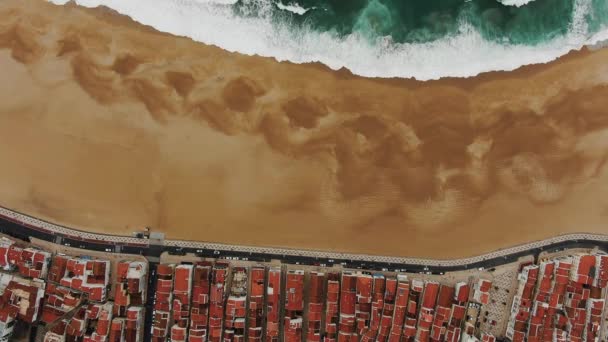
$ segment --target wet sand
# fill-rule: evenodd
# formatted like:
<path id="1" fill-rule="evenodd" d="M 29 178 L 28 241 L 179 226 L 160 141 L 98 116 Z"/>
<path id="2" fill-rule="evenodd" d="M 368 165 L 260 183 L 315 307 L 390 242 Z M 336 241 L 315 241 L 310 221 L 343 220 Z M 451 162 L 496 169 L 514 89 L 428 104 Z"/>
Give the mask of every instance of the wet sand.
<path id="1" fill-rule="evenodd" d="M 559 234 L 574 232 L 608 232 L 608 50 L 576 52 L 548 65 L 526 67 L 513 72 L 488 73 L 475 78 L 424 82 L 359 78 L 344 70 L 334 72 L 320 65 L 295 65 L 258 57 L 243 56 L 155 31 L 105 9 L 87 9 L 74 6 L 56 6 L 37 0 L 3 0 L 0 7 L 0 205 L 55 222 L 99 232 L 127 234 L 146 225 L 166 233 L 169 238 L 407 256 L 444 258 L 469 256 Z"/>

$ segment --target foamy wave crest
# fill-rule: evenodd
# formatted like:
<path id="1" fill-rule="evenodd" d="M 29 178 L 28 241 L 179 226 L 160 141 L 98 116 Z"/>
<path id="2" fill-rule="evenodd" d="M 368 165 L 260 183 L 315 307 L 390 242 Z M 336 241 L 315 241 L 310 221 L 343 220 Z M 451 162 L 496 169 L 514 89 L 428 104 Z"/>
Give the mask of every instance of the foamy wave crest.
<path id="1" fill-rule="evenodd" d="M 297 4 L 297 3 L 285 5 L 283 3 L 279 2 L 278 1 L 277 6 L 278 8 L 284 10 L 300 15 L 302 15 L 314 8 L 304 8 Z"/>
<path id="2" fill-rule="evenodd" d="M 229 5 L 233 5 L 237 3 L 239 1 L 237 0 L 192 0 L 194 1 L 205 4 L 212 4 Z"/>
<path id="3" fill-rule="evenodd" d="M 589 40 L 585 19 L 589 14 L 591 0 L 577 0 L 571 26 L 567 34 L 538 45 L 517 45 L 488 41 L 472 26 L 463 21 L 457 33 L 427 43 L 394 43 L 388 38 L 380 38 L 374 41 L 355 33 L 340 37 L 331 32 L 318 32 L 305 27 L 295 29 L 286 23 L 278 24 L 272 21 L 269 16 L 237 16 L 230 6 L 222 5 L 231 0 L 75 0 L 78 4 L 89 7 L 105 5 L 144 24 L 150 25 L 161 31 L 190 37 L 196 41 L 217 46 L 229 51 L 275 58 L 279 61 L 290 61 L 295 63 L 320 62 L 335 70 L 345 67 L 355 74 L 368 77 L 399 77 L 426 80 L 448 77 L 470 77 L 486 71 L 513 70 L 523 65 L 549 62 L 573 50 L 582 48 Z M 266 2 L 268 7 L 275 6 L 268 0 L 249 0 Z M 68 0 L 49 0 L 60 5 Z M 603 36 L 600 32 L 595 37 Z"/>
<path id="4" fill-rule="evenodd" d="M 512 6 L 519 7 L 523 6 L 535 0 L 497 0 L 504 5 L 508 6 Z"/>

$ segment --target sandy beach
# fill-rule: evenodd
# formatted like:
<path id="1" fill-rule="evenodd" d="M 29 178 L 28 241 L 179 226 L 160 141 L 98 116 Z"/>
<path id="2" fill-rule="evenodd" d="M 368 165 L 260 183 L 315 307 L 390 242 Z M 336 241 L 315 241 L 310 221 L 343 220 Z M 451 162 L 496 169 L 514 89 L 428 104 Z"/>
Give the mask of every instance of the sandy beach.
<path id="1" fill-rule="evenodd" d="M 469 256 L 525 242 L 571 232 L 608 232 L 608 49 L 574 52 L 550 64 L 524 67 L 513 72 L 486 73 L 474 78 L 421 82 L 399 79 L 369 79 L 351 75 L 347 70 L 334 71 L 317 64 L 297 65 L 259 57 L 241 55 L 159 32 L 104 8 L 88 9 L 73 5 L 57 6 L 38 0 L 5 0 L 0 3 L 0 205 L 61 224 L 105 233 L 128 234 L 147 225 L 171 238 L 391 255 L 444 258 Z"/>

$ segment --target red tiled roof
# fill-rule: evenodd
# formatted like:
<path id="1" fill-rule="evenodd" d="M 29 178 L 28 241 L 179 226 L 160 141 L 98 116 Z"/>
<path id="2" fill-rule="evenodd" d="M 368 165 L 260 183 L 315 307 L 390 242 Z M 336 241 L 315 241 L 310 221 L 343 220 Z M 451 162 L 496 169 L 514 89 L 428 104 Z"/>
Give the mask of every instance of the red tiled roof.
<path id="1" fill-rule="evenodd" d="M 438 306 L 449 307 L 452 303 L 453 297 L 455 292 L 455 288 L 451 286 L 442 284 L 440 287 L 439 293 L 437 299 L 437 304 Z"/>
<path id="2" fill-rule="evenodd" d="M 39 309 L 44 295 L 44 290 L 35 284 L 28 281 L 20 282 L 16 280 L 11 280 L 6 287 L 0 299 L 0 313 L 5 319 L 9 316 L 18 317 L 19 319 L 28 323 L 32 323 L 37 320 L 40 313 Z"/>
<path id="3" fill-rule="evenodd" d="M 436 304 L 437 297 L 439 290 L 439 284 L 436 282 L 426 282 L 425 287 L 423 295 L 422 307 L 431 309 L 435 307 L 435 302 Z"/>
<path id="4" fill-rule="evenodd" d="M 455 291 L 455 300 L 460 303 L 466 303 L 468 300 L 470 289 L 469 285 L 467 283 L 461 282 L 456 284 Z"/>

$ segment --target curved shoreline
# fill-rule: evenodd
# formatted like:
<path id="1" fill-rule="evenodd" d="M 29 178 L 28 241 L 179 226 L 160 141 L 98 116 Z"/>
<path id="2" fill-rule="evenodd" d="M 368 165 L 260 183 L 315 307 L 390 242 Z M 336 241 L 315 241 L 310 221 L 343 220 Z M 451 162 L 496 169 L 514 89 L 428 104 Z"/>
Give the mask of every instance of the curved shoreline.
<path id="1" fill-rule="evenodd" d="M 108 7 L 120 14 L 128 16 L 138 23 L 150 26 L 173 35 L 186 37 L 200 43 L 243 55 L 270 58 L 275 62 L 287 62 L 295 64 L 322 63 L 334 72 L 345 68 L 360 76 L 375 78 L 415 78 L 420 81 L 436 80 L 445 77 L 466 78 L 489 72 L 503 70 L 508 72 L 525 65 L 549 63 L 574 50 L 578 50 L 594 42 L 595 32 L 580 33 L 577 27 L 586 26 L 586 19 L 592 6 L 574 4 L 573 12 L 580 12 L 568 23 L 563 23 L 564 37 L 555 37 L 533 46 L 517 43 L 510 44 L 485 38 L 481 28 L 470 23 L 461 25 L 455 32 L 428 43 L 391 43 L 386 49 L 370 43 L 364 36 L 352 33 L 346 38 L 330 37 L 331 33 L 311 31 L 301 27 L 295 28 L 285 23 L 273 27 L 272 20 L 266 16 L 246 18 L 258 22 L 258 26 L 240 17 L 223 5 L 216 8 L 212 5 L 168 0 L 128 4 L 107 0 L 89 1 L 75 1 L 75 4 L 89 8 Z M 215 25 L 197 24 L 196 19 L 206 22 L 211 20 Z M 506 11 L 513 11 L 509 6 L 498 6 Z M 181 25 L 176 23 L 192 21 L 192 25 Z M 224 39 L 224 34 L 240 38 Z M 292 29 L 301 30 L 294 38 Z M 60 5 L 66 1 L 50 0 Z M 215 27 L 223 27 L 225 32 L 220 31 Z M 276 45 L 275 40 L 282 42 Z M 474 59 L 478 63 L 470 63 Z"/>
<path id="2" fill-rule="evenodd" d="M 575 233 L 527 243 L 472 257 L 453 259 L 435 259 L 358 254 L 311 250 L 298 250 L 294 249 L 253 246 L 234 245 L 217 243 L 166 239 L 157 243 L 165 249 L 184 251 L 201 250 L 222 251 L 229 255 L 231 252 L 256 254 L 273 255 L 278 259 L 289 261 L 289 257 L 304 257 L 316 259 L 347 260 L 354 262 L 365 262 L 399 266 L 415 266 L 432 267 L 434 271 L 453 269 L 467 269 L 475 265 L 497 259 L 511 260 L 515 256 L 533 254 L 533 250 L 548 248 L 554 245 L 583 242 L 602 244 L 608 248 L 608 235 L 580 233 Z M 95 243 L 106 243 L 116 246 L 148 247 L 153 244 L 150 240 L 116 235 L 92 233 L 72 228 L 61 226 L 4 208 L 0 206 L 0 216 L 17 223 L 69 238 L 74 238 Z"/>

